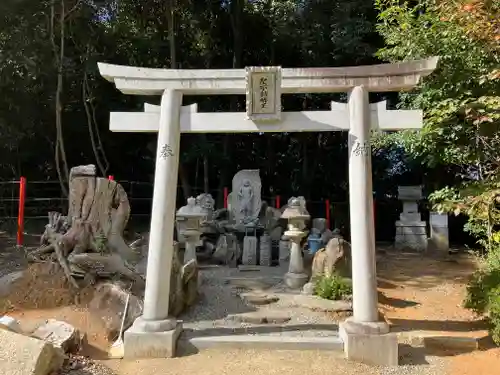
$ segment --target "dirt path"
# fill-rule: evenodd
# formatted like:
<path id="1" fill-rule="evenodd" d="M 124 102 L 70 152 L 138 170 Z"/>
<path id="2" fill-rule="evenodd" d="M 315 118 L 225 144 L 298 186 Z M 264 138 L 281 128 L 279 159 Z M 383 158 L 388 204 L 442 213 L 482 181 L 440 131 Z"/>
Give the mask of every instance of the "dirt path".
<path id="1" fill-rule="evenodd" d="M 118 375 L 177 375 L 192 374 L 215 375 L 253 375 L 257 374 L 280 375 L 284 374 L 291 375 L 357 375 L 361 374 L 368 375 L 443 375 L 444 361 L 438 358 L 432 358 L 430 362 L 421 362 L 417 365 L 408 364 L 394 368 L 380 368 L 349 362 L 342 358 L 339 353 L 322 351 L 293 351 L 219 350 L 207 350 L 192 356 L 170 359 L 144 360 L 131 362 L 119 361 L 109 361 L 105 364 Z"/>
<path id="2" fill-rule="evenodd" d="M 393 326 L 393 331 L 406 331 L 434 336 L 454 336 L 479 338 L 484 350 L 471 352 L 434 351 L 428 350 L 426 354 L 446 357 L 445 374 L 450 375 L 495 375 L 500 373 L 500 348 L 494 347 L 489 339 L 485 322 L 463 307 L 463 301 L 466 293 L 465 286 L 471 274 L 477 266 L 474 258 L 464 255 L 451 262 L 415 254 L 394 254 L 388 253 L 378 267 L 380 310 Z"/>

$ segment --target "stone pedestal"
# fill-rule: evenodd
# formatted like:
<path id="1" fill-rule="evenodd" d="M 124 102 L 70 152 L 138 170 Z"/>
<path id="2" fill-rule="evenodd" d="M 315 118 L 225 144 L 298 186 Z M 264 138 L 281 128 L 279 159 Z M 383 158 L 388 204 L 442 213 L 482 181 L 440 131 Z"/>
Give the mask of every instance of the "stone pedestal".
<path id="1" fill-rule="evenodd" d="M 396 221 L 396 228 L 395 247 L 399 249 L 408 249 L 416 251 L 425 251 L 427 248 L 427 241 L 426 222 L 421 220 L 421 216 L 418 210 L 418 202 L 422 197 L 422 186 L 400 186 L 398 189 L 398 197 L 403 203 L 403 211 L 400 215 L 400 220 Z"/>
<path id="2" fill-rule="evenodd" d="M 288 268 L 289 263 L 290 259 L 290 239 L 285 236 L 283 236 L 279 242 L 279 264 L 280 266 Z"/>
<path id="3" fill-rule="evenodd" d="M 305 222 L 311 218 L 305 207 L 305 204 L 299 199 L 294 197 L 289 200 L 288 206 L 280 218 L 288 220 L 288 230 L 283 234 L 290 239 L 291 244 L 290 249 L 290 257 L 288 271 L 284 277 L 284 282 L 289 288 L 296 289 L 302 288 L 308 282 L 308 276 L 305 272 L 304 267 L 304 263 L 301 245 L 301 239 L 307 235 L 305 231 Z"/>
<path id="4" fill-rule="evenodd" d="M 243 245 L 242 264 L 245 265 L 257 265 L 257 250 L 258 240 L 256 236 L 252 236 L 246 235 L 243 240 Z"/>
<path id="5" fill-rule="evenodd" d="M 344 344 L 344 351 L 346 359 L 362 362 L 370 365 L 383 366 L 397 366 L 399 361 L 398 350 L 398 339 L 396 333 L 390 333 L 388 324 L 384 322 L 357 322 L 350 318 L 339 324 L 339 334 Z"/>
<path id="6" fill-rule="evenodd" d="M 182 331 L 182 324 L 174 320 L 167 320 L 160 322 L 154 326 L 149 325 L 139 317 L 130 328 L 124 332 L 124 358 L 129 359 L 154 358 L 170 358 L 176 356 L 176 351 L 177 341 Z"/>
<path id="7" fill-rule="evenodd" d="M 263 234 L 260 238 L 259 249 L 259 264 L 262 266 L 271 266 L 271 260 L 272 262 L 271 255 L 272 245 L 271 241 L 271 237 L 267 234 Z"/>
<path id="8" fill-rule="evenodd" d="M 302 238 L 306 235 L 306 232 L 289 230 L 290 231 L 285 232 L 285 235 L 290 238 L 290 256 L 288 272 L 285 274 L 284 279 L 285 283 L 289 288 L 294 289 L 300 289 L 307 283 L 308 279 L 308 275 L 305 273 L 304 264 L 301 246 L 301 242 Z"/>
<path id="9" fill-rule="evenodd" d="M 442 214 L 435 212 L 430 212 L 430 229 L 429 248 L 436 251 L 443 252 L 449 252 L 449 237 L 448 218 L 448 214 Z"/>
<path id="10" fill-rule="evenodd" d="M 197 260 L 196 249 L 200 242 L 201 231 L 190 231 L 189 233 L 185 232 L 184 233 L 185 241 L 186 241 L 184 254 L 183 263 L 184 264 L 188 263 L 191 259 Z"/>

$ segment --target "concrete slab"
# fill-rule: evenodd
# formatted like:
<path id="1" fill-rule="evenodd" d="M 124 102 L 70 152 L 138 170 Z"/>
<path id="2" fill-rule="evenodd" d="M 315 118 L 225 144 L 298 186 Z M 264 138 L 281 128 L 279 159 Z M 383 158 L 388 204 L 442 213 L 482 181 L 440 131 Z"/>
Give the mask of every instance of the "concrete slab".
<path id="1" fill-rule="evenodd" d="M 227 335 L 225 336 L 216 336 L 194 337 L 188 340 L 191 345 L 200 350 L 210 348 L 252 349 L 287 350 L 317 350 L 342 351 L 344 346 L 342 341 L 339 336 L 319 337 L 300 337 L 260 335 Z"/>
<path id="2" fill-rule="evenodd" d="M 176 354 L 177 341 L 182 331 L 182 324 L 178 322 L 174 329 L 168 331 L 158 332 L 146 332 L 142 331 L 135 326 L 130 327 L 124 334 L 124 359 L 157 358 L 173 358 Z"/>

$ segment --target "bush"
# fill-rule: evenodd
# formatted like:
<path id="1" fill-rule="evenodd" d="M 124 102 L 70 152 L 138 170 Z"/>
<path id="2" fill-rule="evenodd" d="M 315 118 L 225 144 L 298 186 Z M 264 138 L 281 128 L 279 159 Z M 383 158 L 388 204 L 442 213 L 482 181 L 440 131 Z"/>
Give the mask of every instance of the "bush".
<path id="1" fill-rule="evenodd" d="M 474 311 L 475 313 L 488 316 L 490 326 L 490 333 L 495 343 L 500 344 L 500 265 L 499 261 L 500 255 L 500 246 L 490 250 L 484 261 L 484 267 L 474 273 L 467 287 L 467 294 L 464 306 Z"/>
<path id="2" fill-rule="evenodd" d="M 317 278 L 314 282 L 314 294 L 322 298 L 330 300 L 339 300 L 351 295 L 352 293 L 352 288 L 351 281 L 348 279 L 340 276 L 336 274 L 332 274 L 334 275 L 328 276 L 324 275 Z"/>

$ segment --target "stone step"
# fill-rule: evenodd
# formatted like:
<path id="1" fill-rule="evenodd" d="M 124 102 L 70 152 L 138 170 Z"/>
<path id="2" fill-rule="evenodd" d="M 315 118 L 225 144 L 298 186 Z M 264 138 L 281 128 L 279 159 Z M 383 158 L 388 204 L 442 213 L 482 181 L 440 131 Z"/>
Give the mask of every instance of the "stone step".
<path id="1" fill-rule="evenodd" d="M 212 348 L 251 349 L 290 350 L 318 350 L 343 351 L 344 346 L 342 341 L 339 336 L 316 337 L 282 336 L 260 335 L 225 335 L 221 336 L 213 336 L 193 337 L 187 340 L 190 346 L 194 346 L 198 350 Z"/>

